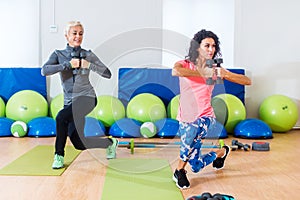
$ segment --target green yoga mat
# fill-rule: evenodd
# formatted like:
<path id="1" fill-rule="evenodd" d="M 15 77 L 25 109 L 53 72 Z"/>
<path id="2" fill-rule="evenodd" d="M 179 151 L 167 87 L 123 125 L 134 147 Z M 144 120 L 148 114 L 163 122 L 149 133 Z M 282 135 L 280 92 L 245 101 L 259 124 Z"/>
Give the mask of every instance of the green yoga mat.
<path id="1" fill-rule="evenodd" d="M 104 200 L 120 199 L 125 200 L 141 199 L 144 200 L 164 200 L 168 199 L 177 200 L 182 200 L 184 199 L 180 191 L 177 187 L 172 179 L 173 174 L 167 160 L 159 159 L 115 159 L 109 161 L 106 174 L 105 179 L 102 197 L 101 199 Z"/>
<path id="2" fill-rule="evenodd" d="M 4 175 L 27 176 L 60 176 L 66 169 L 75 159 L 81 151 L 77 150 L 72 146 L 66 146 L 65 164 L 65 168 L 54 170 L 53 171 L 52 166 L 54 155 L 54 145 L 41 145 L 35 147 L 7 165 L 0 170 L 0 175 Z"/>

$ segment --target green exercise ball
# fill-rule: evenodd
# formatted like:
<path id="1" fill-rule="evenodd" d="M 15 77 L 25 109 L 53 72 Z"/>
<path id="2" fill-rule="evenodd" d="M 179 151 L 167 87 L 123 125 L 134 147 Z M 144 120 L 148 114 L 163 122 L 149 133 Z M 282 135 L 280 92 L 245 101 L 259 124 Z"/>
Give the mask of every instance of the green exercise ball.
<path id="1" fill-rule="evenodd" d="M 162 100 L 158 97 L 150 93 L 142 93 L 133 97 L 129 102 L 126 109 L 127 113 L 127 117 L 130 118 L 137 120 L 141 122 L 154 122 L 161 119 L 166 118 L 166 109 L 164 104 Z"/>
<path id="2" fill-rule="evenodd" d="M 12 119 L 16 121 L 18 120 L 27 123 L 31 120 L 38 117 L 44 117 L 48 115 L 48 104 L 45 98 L 39 93 L 35 91 L 29 90 L 23 90 L 16 93 L 10 97 L 6 105 L 6 117 Z"/>
<path id="3" fill-rule="evenodd" d="M 97 119 L 103 123 L 105 127 L 109 127 L 116 121 L 125 117 L 125 108 L 122 102 L 117 98 L 113 96 L 107 95 L 102 95 L 97 97 L 97 104 L 96 106 L 91 113 L 88 114 L 89 117 L 92 117 Z"/>
<path id="4" fill-rule="evenodd" d="M 277 95 L 272 95 L 263 100 L 259 108 L 259 116 L 261 120 L 262 120 L 269 125 L 272 131 L 277 132 L 286 132 L 293 128 L 294 127 L 298 119 L 298 109 L 296 103 L 290 98 L 286 96 L 282 95 L 279 95 L 275 94 Z"/>
<path id="5" fill-rule="evenodd" d="M 5 117 L 5 103 L 1 97 L 0 98 L 0 117 Z"/>
<path id="6" fill-rule="evenodd" d="M 178 111 L 179 105 L 179 95 L 177 95 L 173 97 L 169 103 L 167 107 L 167 114 L 168 118 L 175 119 L 177 118 Z"/>
<path id="7" fill-rule="evenodd" d="M 212 106 L 214 109 L 215 114 L 218 121 L 223 124 L 225 128 L 228 133 L 234 133 L 234 129 L 237 124 L 242 121 L 246 119 L 246 110 L 244 105 L 241 100 L 237 97 L 231 94 L 220 94 L 213 97 L 212 102 Z"/>
<path id="8" fill-rule="evenodd" d="M 64 95 L 62 94 L 60 94 L 56 96 L 51 100 L 50 105 L 50 115 L 55 119 L 58 113 L 62 108 L 63 110 L 64 102 Z"/>

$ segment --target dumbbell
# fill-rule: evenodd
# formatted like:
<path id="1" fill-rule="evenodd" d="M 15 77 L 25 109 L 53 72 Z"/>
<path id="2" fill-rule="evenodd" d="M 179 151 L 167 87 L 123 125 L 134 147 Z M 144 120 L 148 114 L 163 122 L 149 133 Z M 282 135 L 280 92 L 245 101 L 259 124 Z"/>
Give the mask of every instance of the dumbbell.
<path id="1" fill-rule="evenodd" d="M 232 146 L 237 146 L 239 150 L 240 149 L 244 149 L 244 151 L 249 151 L 251 148 L 252 147 L 248 144 L 244 144 L 240 142 L 237 140 L 232 140 Z"/>
<path id="2" fill-rule="evenodd" d="M 83 51 L 72 51 L 71 53 L 71 57 L 77 59 L 79 59 L 79 65 L 81 68 L 81 60 L 86 58 L 86 53 Z M 86 74 L 88 69 L 84 69 L 78 68 L 80 69 L 73 69 L 73 74 Z"/>
<path id="3" fill-rule="evenodd" d="M 187 200 L 234 200 L 234 197 L 230 195 L 223 194 L 217 193 L 213 195 L 211 193 L 207 192 L 203 193 L 201 194 L 203 195 L 197 196 L 193 196 L 188 198 Z"/>
<path id="4" fill-rule="evenodd" d="M 223 81 L 221 77 L 220 72 L 221 63 L 223 63 L 223 59 L 221 58 L 217 59 L 215 59 L 215 63 L 217 64 L 216 68 L 217 66 L 217 75 L 216 84 L 223 84 Z"/>
<path id="5" fill-rule="evenodd" d="M 218 64 L 215 66 L 220 69 L 217 69 L 217 79 L 215 80 L 214 81 L 212 77 L 210 77 L 206 80 L 206 84 L 209 85 L 213 85 L 214 83 L 219 84 L 223 84 L 223 81 L 219 73 L 220 71 L 221 63 L 223 63 L 223 59 L 221 58 L 217 58 L 219 59 L 210 59 L 206 60 L 206 65 L 210 68 L 212 68 L 214 64 Z"/>

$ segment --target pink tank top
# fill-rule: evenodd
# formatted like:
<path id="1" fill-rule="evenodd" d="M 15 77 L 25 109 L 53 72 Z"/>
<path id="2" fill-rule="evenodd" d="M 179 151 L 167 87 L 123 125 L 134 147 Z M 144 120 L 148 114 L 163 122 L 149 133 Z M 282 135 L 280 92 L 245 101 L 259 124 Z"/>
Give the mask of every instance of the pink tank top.
<path id="1" fill-rule="evenodd" d="M 206 79 L 201 77 L 179 77 L 180 92 L 179 105 L 177 120 L 184 122 L 193 122 L 197 119 L 204 116 L 215 117 L 213 109 L 211 105 L 211 98 L 214 85 L 206 85 Z M 192 70 L 197 70 L 195 65 L 193 63 L 186 60 L 179 61 L 184 68 L 188 68 Z"/>

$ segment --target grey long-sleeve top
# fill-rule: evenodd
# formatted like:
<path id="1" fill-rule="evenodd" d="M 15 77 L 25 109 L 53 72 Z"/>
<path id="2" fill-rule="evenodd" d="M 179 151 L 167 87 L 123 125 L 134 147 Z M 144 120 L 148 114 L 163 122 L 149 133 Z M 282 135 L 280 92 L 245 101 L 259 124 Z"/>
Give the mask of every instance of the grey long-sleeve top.
<path id="1" fill-rule="evenodd" d="M 111 78 L 111 72 L 100 60 L 92 51 L 88 51 L 79 47 L 74 48 L 68 45 L 67 45 L 66 49 L 62 50 L 55 50 L 50 56 L 47 62 L 42 66 L 41 73 L 44 77 L 45 76 L 51 75 L 59 72 L 60 76 L 64 94 L 64 105 L 68 105 L 73 101 L 71 100 L 81 96 L 86 96 L 97 97 L 94 89 L 90 82 L 89 78 L 90 70 L 94 71 L 101 76 L 105 78 Z M 86 68 L 84 71 L 80 72 L 80 69 L 74 70 L 71 66 L 70 61 L 72 58 L 71 52 L 73 54 L 75 53 L 79 54 L 79 52 L 83 52 L 85 56 L 85 60 L 91 63 L 88 71 Z"/>

